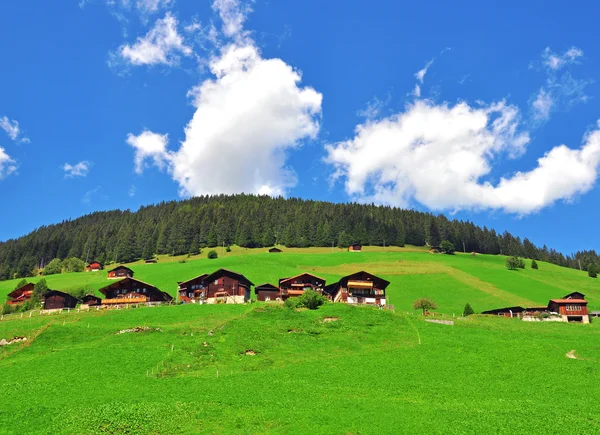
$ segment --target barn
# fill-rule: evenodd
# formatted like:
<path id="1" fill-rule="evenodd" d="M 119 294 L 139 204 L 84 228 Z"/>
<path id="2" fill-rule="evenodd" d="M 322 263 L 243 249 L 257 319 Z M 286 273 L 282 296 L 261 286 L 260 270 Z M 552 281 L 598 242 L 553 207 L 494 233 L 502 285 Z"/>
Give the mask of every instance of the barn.
<path id="1" fill-rule="evenodd" d="M 251 286 L 255 285 L 242 274 L 226 269 L 220 269 L 207 276 L 203 280 L 205 288 L 205 297 L 204 302 L 209 303 L 244 303 L 249 301 L 251 296 Z"/>
<path id="2" fill-rule="evenodd" d="M 81 303 L 88 306 L 97 306 L 102 304 L 102 300 L 101 298 L 94 295 L 88 294 L 81 298 Z"/>
<path id="3" fill-rule="evenodd" d="M 130 277 L 117 281 L 99 290 L 99 291 L 107 297 L 102 301 L 102 305 L 113 305 L 132 304 L 152 302 L 168 302 L 173 299 L 168 293 L 164 292 L 152 285 Z"/>
<path id="4" fill-rule="evenodd" d="M 43 295 L 43 308 L 46 310 L 54 309 L 75 308 L 78 302 L 78 299 L 71 295 L 57 290 L 50 290 Z"/>
<path id="5" fill-rule="evenodd" d="M 282 250 L 276 247 L 273 247 L 268 250 L 269 253 L 281 253 L 282 251 Z"/>
<path id="6" fill-rule="evenodd" d="M 255 287 L 255 291 L 258 301 L 262 301 L 266 302 L 271 301 L 278 301 L 282 300 L 280 290 L 278 287 L 269 283 L 265 283 Z"/>
<path id="7" fill-rule="evenodd" d="M 484 311 L 480 314 L 494 315 L 506 317 L 515 317 L 520 318 L 526 309 L 520 306 L 513 306 L 511 307 L 501 308 L 490 310 Z"/>
<path id="8" fill-rule="evenodd" d="M 7 295 L 10 299 L 6 302 L 11 305 L 18 305 L 30 299 L 31 299 L 33 293 L 34 287 L 34 283 L 28 283 L 14 290 Z"/>
<path id="9" fill-rule="evenodd" d="M 291 277 L 279 279 L 279 287 L 282 300 L 286 300 L 287 298 L 302 295 L 307 290 L 311 290 L 322 293 L 326 283 L 326 280 L 310 273 L 304 273 Z"/>
<path id="10" fill-rule="evenodd" d="M 360 271 L 342 278 L 339 282 L 326 287 L 326 291 L 333 302 L 338 302 L 352 304 L 362 304 L 379 305 L 381 306 L 386 304 L 386 288 L 389 286 L 390 282 L 374 275 L 364 271 Z"/>
<path id="11" fill-rule="evenodd" d="M 353 243 L 348 247 L 348 251 L 351 252 L 361 252 L 362 250 L 362 245 L 358 243 Z"/>
<path id="12" fill-rule="evenodd" d="M 104 266 L 101 262 L 97 261 L 93 260 L 95 261 L 90 262 L 88 266 L 86 266 L 86 272 L 92 271 L 96 271 L 103 270 Z"/>
<path id="13" fill-rule="evenodd" d="M 130 278 L 134 277 L 134 271 L 131 269 L 125 266 L 120 265 L 109 271 L 108 272 L 108 279 Z"/>

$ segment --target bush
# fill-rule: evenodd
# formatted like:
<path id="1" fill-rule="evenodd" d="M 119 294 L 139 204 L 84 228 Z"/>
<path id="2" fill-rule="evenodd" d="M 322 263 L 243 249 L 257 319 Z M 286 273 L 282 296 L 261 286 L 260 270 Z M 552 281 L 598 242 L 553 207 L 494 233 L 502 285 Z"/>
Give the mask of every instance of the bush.
<path id="1" fill-rule="evenodd" d="M 453 255 L 455 251 L 455 249 L 454 244 L 447 240 L 443 240 L 440 245 L 440 249 L 444 254 Z"/>
<path id="2" fill-rule="evenodd" d="M 34 285 L 33 296 L 36 300 L 40 300 L 42 295 L 48 291 L 49 289 L 47 285 L 46 280 L 42 278 Z"/>
<path id="3" fill-rule="evenodd" d="M 474 310 L 472 308 L 469 303 L 467 303 L 464 308 L 463 313 L 463 317 L 466 317 L 472 314 L 474 314 Z"/>
<path id="4" fill-rule="evenodd" d="M 414 300 L 413 307 L 415 309 L 421 309 L 423 312 L 424 316 L 426 311 L 436 309 L 437 305 L 432 299 L 428 298 L 420 298 L 415 301 Z"/>
<path id="5" fill-rule="evenodd" d="M 531 268 L 536 270 L 538 269 L 538 265 L 535 259 L 534 258 L 531 262 Z"/>
<path id="6" fill-rule="evenodd" d="M 597 269 L 594 263 L 591 263 L 588 267 L 588 276 L 592 278 L 597 278 Z"/>
<path id="7" fill-rule="evenodd" d="M 231 252 L 231 247 L 228 245 L 226 248 L 226 252 Z"/>
<path id="8" fill-rule="evenodd" d="M 13 308 L 12 306 L 8 304 L 4 304 L 2 307 L 2 315 L 5 315 L 10 314 L 13 312 Z"/>
<path id="9" fill-rule="evenodd" d="M 311 290 L 306 290 L 301 296 L 297 297 L 288 298 L 285 302 L 285 306 L 292 309 L 299 308 L 307 308 L 311 310 L 316 310 L 322 305 L 327 302 L 327 298 L 321 294 L 315 291 Z"/>
<path id="10" fill-rule="evenodd" d="M 62 262 L 60 259 L 56 258 L 52 260 L 51 260 L 49 264 L 44 268 L 42 273 L 43 275 L 47 275 L 60 274 L 62 271 Z"/>
<path id="11" fill-rule="evenodd" d="M 208 252 L 207 257 L 209 259 L 216 259 L 218 258 L 218 254 L 216 250 L 212 250 Z"/>
<path id="12" fill-rule="evenodd" d="M 506 263 L 506 268 L 510 270 L 515 270 L 518 268 L 525 268 L 525 261 L 515 256 L 514 256 L 512 257 L 507 258 Z"/>
<path id="13" fill-rule="evenodd" d="M 66 259 L 62 262 L 62 266 L 65 272 L 83 272 L 85 269 L 85 262 L 82 260 L 78 258 L 74 257 L 71 257 Z"/>

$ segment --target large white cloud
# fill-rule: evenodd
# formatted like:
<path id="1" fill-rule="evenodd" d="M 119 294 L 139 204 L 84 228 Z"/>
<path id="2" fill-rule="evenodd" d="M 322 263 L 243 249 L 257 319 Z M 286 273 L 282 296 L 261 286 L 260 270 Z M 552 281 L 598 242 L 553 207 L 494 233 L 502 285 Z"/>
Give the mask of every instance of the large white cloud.
<path id="1" fill-rule="evenodd" d="M 154 65 L 159 64 L 174 65 L 178 63 L 181 55 L 188 56 L 192 55 L 192 49 L 186 45 L 183 37 L 179 34 L 177 29 L 178 23 L 177 19 L 168 11 L 163 18 L 157 20 L 153 28 L 143 37 L 139 37 L 133 45 L 124 44 L 120 47 L 118 52 L 122 59 L 134 65 Z"/>
<path id="2" fill-rule="evenodd" d="M 15 161 L 6 153 L 4 148 L 0 147 L 0 180 L 11 174 L 15 172 L 17 168 Z"/>
<path id="3" fill-rule="evenodd" d="M 167 150 L 168 139 L 168 135 L 162 135 L 145 130 L 137 136 L 130 133 L 127 137 L 126 142 L 135 149 L 134 160 L 136 173 L 142 174 L 143 172 L 146 159 L 152 159 L 154 164 L 161 170 L 169 164 L 171 158 L 170 154 Z"/>
<path id="4" fill-rule="evenodd" d="M 537 167 L 528 172 L 519 172 L 494 184 L 481 179 L 491 174 L 493 160 L 504 154 L 515 157 L 522 153 L 529 139 L 528 134 L 518 132 L 519 113 L 517 109 L 502 102 L 488 106 L 472 107 L 464 102 L 451 106 L 419 100 L 402 112 L 382 120 L 369 122 L 358 126 L 353 139 L 326 145 L 327 155 L 326 160 L 336 168 L 335 178 L 344 178 L 347 193 L 357 200 L 404 206 L 416 201 L 433 210 L 498 209 L 517 214 L 531 213 L 562 199 L 568 200 L 591 189 L 597 177 L 597 169 L 600 162 L 600 130 L 586 135 L 583 147 L 575 151 L 563 145 L 555 147 L 538 160 Z"/>

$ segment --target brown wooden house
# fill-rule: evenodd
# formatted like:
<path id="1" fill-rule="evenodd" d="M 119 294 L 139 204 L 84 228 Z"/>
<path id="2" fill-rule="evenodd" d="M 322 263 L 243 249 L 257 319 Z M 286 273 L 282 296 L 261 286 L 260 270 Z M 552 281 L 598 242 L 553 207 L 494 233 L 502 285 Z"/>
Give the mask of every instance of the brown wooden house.
<path id="1" fill-rule="evenodd" d="M 107 297 L 101 301 L 103 305 L 115 305 L 132 304 L 152 302 L 167 302 L 172 300 L 172 297 L 167 293 L 150 284 L 144 282 L 130 277 L 117 281 L 99 290 L 99 291 Z"/>
<path id="2" fill-rule="evenodd" d="M 145 264 L 155 264 L 159 261 L 158 260 L 153 258 L 151 259 L 145 259 Z"/>
<path id="3" fill-rule="evenodd" d="M 205 288 L 206 284 L 204 280 L 208 275 L 206 274 L 202 274 L 198 276 L 186 281 L 178 282 L 178 289 L 179 301 L 185 303 L 193 303 L 200 302 L 204 300 L 206 296 Z"/>
<path id="4" fill-rule="evenodd" d="M 276 247 L 273 247 L 268 250 L 269 253 L 281 253 L 282 251 L 282 250 Z"/>
<path id="5" fill-rule="evenodd" d="M 86 272 L 92 271 L 96 271 L 103 270 L 104 267 L 102 263 L 98 261 L 91 261 L 87 267 L 86 265 Z"/>
<path id="6" fill-rule="evenodd" d="M 348 251 L 351 252 L 361 252 L 362 250 L 362 245 L 358 243 L 353 243 L 348 247 Z"/>
<path id="7" fill-rule="evenodd" d="M 255 285 L 242 274 L 225 269 L 219 269 L 204 278 L 205 292 L 204 303 L 244 303 L 249 301 L 251 297 L 251 286 Z"/>
<path id="8" fill-rule="evenodd" d="M 108 272 L 108 279 L 133 278 L 134 274 L 134 271 L 127 267 L 122 265 L 114 268 L 109 271 Z"/>
<path id="9" fill-rule="evenodd" d="M 361 271 L 342 278 L 339 282 L 326 287 L 326 290 L 333 302 L 338 302 L 352 304 L 386 305 L 386 288 L 389 286 L 390 282 L 364 271 Z"/>
<path id="10" fill-rule="evenodd" d="M 269 283 L 265 283 L 255 287 L 255 292 L 258 301 L 268 302 L 269 301 L 282 301 L 280 289 L 276 286 Z"/>
<path id="11" fill-rule="evenodd" d="M 23 286 L 14 290 L 7 295 L 10 299 L 6 302 L 11 305 L 18 305 L 28 300 L 32 297 L 35 284 L 33 283 L 28 283 Z"/>
<path id="12" fill-rule="evenodd" d="M 94 295 L 88 294 L 81 298 L 81 302 L 83 305 L 92 306 L 98 306 L 102 304 L 102 300 L 101 298 Z"/>
<path id="13" fill-rule="evenodd" d="M 576 322 L 589 323 L 589 314 L 587 306 L 588 302 L 584 299 L 566 298 L 561 299 L 551 299 L 548 305 L 548 311 L 559 314 L 562 317 L 563 321 L 570 322 Z"/>
<path id="14" fill-rule="evenodd" d="M 310 273 L 304 273 L 291 277 L 279 279 L 279 287 L 282 300 L 286 300 L 289 297 L 300 296 L 307 290 L 313 290 L 322 293 L 326 284 L 326 280 Z"/>
<path id="15" fill-rule="evenodd" d="M 514 307 L 509 307 L 490 310 L 484 311 L 480 314 L 494 315 L 514 318 L 512 317 L 521 318 L 522 314 L 527 309 L 520 306 L 512 306 Z"/>
<path id="16" fill-rule="evenodd" d="M 78 299 L 71 295 L 57 290 L 48 290 L 43 296 L 43 308 L 46 310 L 54 309 L 75 308 L 78 302 Z"/>

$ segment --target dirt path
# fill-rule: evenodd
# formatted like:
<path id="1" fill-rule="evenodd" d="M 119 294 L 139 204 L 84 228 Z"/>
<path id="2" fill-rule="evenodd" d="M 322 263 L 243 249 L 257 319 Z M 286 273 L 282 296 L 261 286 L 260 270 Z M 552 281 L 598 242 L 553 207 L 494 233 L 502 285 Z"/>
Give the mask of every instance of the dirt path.
<path id="1" fill-rule="evenodd" d="M 575 350 L 572 350 L 568 352 L 564 355 L 568 358 L 573 359 L 578 359 L 575 355 Z"/>

